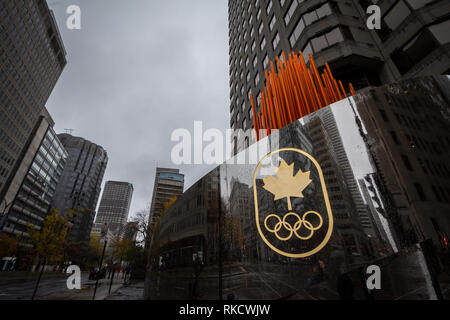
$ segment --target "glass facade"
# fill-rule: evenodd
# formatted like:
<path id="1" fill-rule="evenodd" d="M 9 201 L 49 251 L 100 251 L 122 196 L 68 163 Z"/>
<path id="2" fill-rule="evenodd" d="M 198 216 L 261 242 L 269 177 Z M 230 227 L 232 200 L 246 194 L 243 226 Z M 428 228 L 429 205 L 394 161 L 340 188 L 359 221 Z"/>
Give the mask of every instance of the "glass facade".
<path id="1" fill-rule="evenodd" d="M 448 298 L 449 260 L 448 238 L 450 231 L 448 211 L 450 200 L 448 155 L 450 143 L 449 77 L 426 77 L 380 87 L 370 87 L 354 96 L 332 104 L 296 121 L 254 144 L 210 172 L 191 187 L 162 215 L 151 242 L 145 291 L 147 299 L 423 299 Z M 381 290 L 367 290 L 367 269 L 372 264 L 381 269 Z"/>
<path id="2" fill-rule="evenodd" d="M 51 203 L 67 159 L 67 153 L 60 141 L 51 127 L 49 127 L 31 165 L 7 217 L 6 223 L 4 227 L 4 231 L 17 235 L 27 235 L 27 223 L 38 229 L 40 228 L 51 207 Z"/>

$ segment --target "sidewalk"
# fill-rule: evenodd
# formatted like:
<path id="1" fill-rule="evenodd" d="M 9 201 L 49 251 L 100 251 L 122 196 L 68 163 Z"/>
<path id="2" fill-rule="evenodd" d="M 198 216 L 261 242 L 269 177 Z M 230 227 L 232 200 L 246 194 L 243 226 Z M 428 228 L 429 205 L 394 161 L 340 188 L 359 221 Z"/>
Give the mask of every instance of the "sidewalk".
<path id="1" fill-rule="evenodd" d="M 143 300 L 144 282 L 143 280 L 133 280 L 131 281 L 126 283 L 121 287 L 118 289 L 113 293 L 105 298 L 104 300 Z"/>
<path id="2" fill-rule="evenodd" d="M 92 300 L 93 295 L 95 288 L 96 280 L 90 280 L 82 284 L 81 289 L 66 290 L 45 295 L 37 297 L 36 300 Z M 108 296 L 110 281 L 110 279 L 101 279 L 98 283 L 97 289 L 96 291 L 95 300 L 103 300 Z M 112 294 L 123 286 L 124 283 L 122 278 L 114 278 L 113 283 L 111 287 L 111 294 Z"/>

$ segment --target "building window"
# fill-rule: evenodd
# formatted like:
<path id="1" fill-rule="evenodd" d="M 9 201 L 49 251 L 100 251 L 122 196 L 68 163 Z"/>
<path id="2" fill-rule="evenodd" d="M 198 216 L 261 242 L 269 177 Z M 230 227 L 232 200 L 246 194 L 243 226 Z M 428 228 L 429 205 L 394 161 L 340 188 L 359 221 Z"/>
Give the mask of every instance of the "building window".
<path id="1" fill-rule="evenodd" d="M 260 46 L 261 50 L 263 50 L 265 46 L 266 42 L 265 37 L 263 36 Z"/>
<path id="2" fill-rule="evenodd" d="M 256 74 L 255 79 L 255 85 L 257 86 L 259 83 L 260 77 L 259 79 L 259 74 Z M 259 102 L 259 99 L 258 100 Z"/>
<path id="3" fill-rule="evenodd" d="M 273 46 L 274 51 L 275 50 L 280 40 L 279 33 L 277 32 L 272 42 Z"/>
<path id="4" fill-rule="evenodd" d="M 433 25 L 429 27 L 430 32 L 431 32 L 436 40 L 441 44 L 446 44 L 450 42 L 450 33 L 447 31 L 450 30 L 450 20 L 448 20 L 441 23 Z"/>
<path id="5" fill-rule="evenodd" d="M 263 22 L 261 22 L 259 26 L 259 27 L 258 31 L 260 35 L 261 35 L 261 34 L 263 30 Z"/>
<path id="6" fill-rule="evenodd" d="M 270 19 L 270 23 L 269 25 L 270 31 L 273 31 L 276 21 L 276 17 L 274 14 L 271 20 Z"/>
<path id="7" fill-rule="evenodd" d="M 420 8 L 424 6 L 429 3 L 433 2 L 435 0 L 407 0 L 408 4 L 415 10 Z"/>
<path id="8" fill-rule="evenodd" d="M 390 30 L 391 31 L 395 29 L 408 17 L 411 12 L 409 8 L 407 6 L 403 1 L 399 1 L 386 15 L 383 19 L 383 20 L 386 24 L 386 25 Z"/>
<path id="9" fill-rule="evenodd" d="M 331 3 L 325 3 L 318 8 L 302 15 L 302 16 L 298 21 L 289 39 L 292 47 L 293 47 L 300 36 L 305 27 L 312 24 L 318 20 L 326 16 L 331 15 L 335 8 L 332 9 Z"/>
<path id="10" fill-rule="evenodd" d="M 421 185 L 417 183 L 414 183 L 414 186 L 418 195 L 420 199 L 424 201 L 427 200 L 426 194 L 425 193 Z"/>
<path id="11" fill-rule="evenodd" d="M 253 60 L 253 68 L 256 68 L 256 63 L 257 65 L 258 60 L 257 56 L 255 56 Z"/>
<path id="12" fill-rule="evenodd" d="M 311 42 L 313 50 L 316 53 L 336 43 L 344 41 L 344 37 L 340 29 L 341 28 L 336 28 L 331 31 L 321 36 L 311 39 Z"/>
<path id="13" fill-rule="evenodd" d="M 381 109 L 379 110 L 382 117 L 385 122 L 389 122 L 389 120 L 386 113 L 383 109 Z"/>
<path id="14" fill-rule="evenodd" d="M 246 122 L 245 117 L 242 121 L 242 129 L 245 130 L 246 128 Z"/>
<path id="15" fill-rule="evenodd" d="M 253 41 L 252 44 L 251 48 L 252 52 L 253 53 L 256 46 L 255 41 Z"/>
<path id="16" fill-rule="evenodd" d="M 305 63 L 308 63 L 309 61 L 309 55 L 312 55 L 313 53 L 313 52 L 312 48 L 311 43 L 308 42 L 306 46 L 304 47 L 302 51 L 303 57 L 305 61 Z"/>
<path id="17" fill-rule="evenodd" d="M 285 23 L 286 27 L 289 23 L 294 14 L 296 9 L 298 5 L 298 1 L 297 0 L 293 0 L 290 7 L 289 8 L 284 18 Z"/>
<path id="18" fill-rule="evenodd" d="M 438 40 L 433 36 L 432 30 L 437 34 L 443 35 L 442 34 L 438 25 L 435 29 L 428 28 L 424 30 L 418 35 L 411 40 L 401 49 L 395 52 L 391 55 L 392 59 L 397 67 L 399 71 L 402 75 L 406 73 L 430 53 L 440 45 Z M 446 32 L 447 39 L 448 41 L 448 32 Z"/>
<path id="19" fill-rule="evenodd" d="M 268 16 L 272 7 L 272 0 L 270 0 L 266 8 L 266 12 Z"/>
<path id="20" fill-rule="evenodd" d="M 433 185 L 432 188 L 436 198 L 440 203 L 442 200 L 442 199 L 439 194 L 439 192 L 435 185 Z"/>
<path id="21" fill-rule="evenodd" d="M 405 166 L 408 169 L 406 170 L 413 171 L 413 169 L 410 162 L 409 161 L 408 157 L 405 155 L 401 155 L 401 157 Z"/>
<path id="22" fill-rule="evenodd" d="M 395 132 L 394 131 L 390 131 L 391 136 L 393 140 L 395 143 L 395 144 L 400 145 L 400 141 L 399 141 L 397 136 Z"/>
<path id="23" fill-rule="evenodd" d="M 256 18 L 257 16 L 257 19 L 260 19 L 261 13 L 261 8 L 259 8 L 257 14 Z"/>
<path id="24" fill-rule="evenodd" d="M 263 61 L 263 68 L 266 69 L 268 65 L 269 61 L 268 54 L 266 54 Z"/>
<path id="25" fill-rule="evenodd" d="M 301 17 L 294 29 L 289 39 L 292 48 L 294 46 L 296 42 L 299 38 L 301 34 L 305 27 L 305 25 L 302 18 Z"/>

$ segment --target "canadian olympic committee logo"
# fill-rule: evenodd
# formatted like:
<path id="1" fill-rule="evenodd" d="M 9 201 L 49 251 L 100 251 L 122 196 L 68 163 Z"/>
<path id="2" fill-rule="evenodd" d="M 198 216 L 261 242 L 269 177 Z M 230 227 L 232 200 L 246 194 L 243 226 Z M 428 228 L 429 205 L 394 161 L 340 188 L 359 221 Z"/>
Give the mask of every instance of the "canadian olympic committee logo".
<path id="1" fill-rule="evenodd" d="M 310 256 L 316 253 L 324 247 L 331 237 L 333 226 L 333 217 L 322 171 L 317 161 L 311 155 L 304 151 L 296 148 L 284 148 L 271 152 L 263 157 L 256 167 L 253 178 L 256 225 L 259 233 L 264 242 L 273 250 L 282 255 L 294 258 L 302 258 Z M 256 179 L 259 168 L 266 159 L 281 152 L 293 152 L 308 159 L 312 162 L 317 171 L 323 195 L 325 206 L 327 213 L 325 217 L 326 223 L 321 213 L 313 210 L 309 210 L 301 214 L 292 211 L 291 197 L 304 197 L 303 192 L 309 186 L 312 181 L 310 177 L 310 171 L 303 172 L 301 169 L 294 175 L 294 163 L 288 164 L 282 157 L 279 167 L 275 167 L 276 173 L 276 177 L 272 175 L 262 179 L 264 184 L 263 188 L 274 196 L 273 201 L 286 198 L 289 212 L 283 214 L 275 213 L 267 214 L 264 219 L 260 220 L 260 216 L 258 204 L 258 195 Z M 325 227 L 327 232 L 322 232 L 323 236 L 321 239 L 315 239 L 318 243 L 308 244 L 308 250 L 297 252 L 289 252 L 285 249 L 281 249 L 279 244 L 294 240 L 301 240 L 306 241 L 312 239 L 315 233 Z M 273 234 L 272 241 L 268 240 L 267 234 Z"/>

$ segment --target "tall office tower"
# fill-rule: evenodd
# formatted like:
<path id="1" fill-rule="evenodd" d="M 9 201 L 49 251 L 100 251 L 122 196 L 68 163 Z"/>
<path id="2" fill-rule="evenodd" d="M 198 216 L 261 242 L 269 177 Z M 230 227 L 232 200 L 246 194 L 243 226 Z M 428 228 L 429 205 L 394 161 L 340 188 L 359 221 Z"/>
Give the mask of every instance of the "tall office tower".
<path id="1" fill-rule="evenodd" d="M 53 122 L 45 107 L 33 131 L 33 136 L 23 159 L 13 178 L 7 193 L 9 195 L 15 194 L 13 199 L 8 203 L 8 209 L 0 220 L 0 228 L 5 232 L 15 236 L 28 237 L 27 228 L 29 224 L 36 229 L 40 228 L 46 216 L 50 211 L 50 205 L 67 158 L 67 153 L 52 128 Z"/>
<path id="2" fill-rule="evenodd" d="M 95 228 L 101 227 L 106 223 L 109 229 L 115 234 L 116 238 L 120 238 L 124 230 L 128 217 L 133 191 L 133 185 L 127 182 L 113 181 L 107 181 L 104 189 L 95 222 Z"/>
<path id="3" fill-rule="evenodd" d="M 68 241 L 79 242 L 82 248 L 87 248 L 89 242 L 91 229 L 95 215 L 95 211 L 99 197 L 102 181 L 108 160 L 107 152 L 102 147 L 83 138 L 73 136 L 69 134 L 57 134 L 68 153 L 68 158 L 59 183 L 52 203 L 53 207 L 60 211 L 61 213 L 66 214 L 71 210 L 75 211 L 72 219 L 73 225 L 68 234 Z"/>
<path id="4" fill-rule="evenodd" d="M 46 102 L 66 64 L 65 53 L 62 41 L 52 13 L 44 0 L 24 1 L 14 1 L 0 0 L 0 213 L 6 212 L 9 208 L 8 206 L 15 197 L 18 188 L 10 188 L 16 173 L 20 168 L 30 146 L 34 139 L 34 127 L 39 126 L 40 118 Z"/>
<path id="5" fill-rule="evenodd" d="M 164 204 L 170 200 L 175 196 L 179 196 L 183 193 L 184 183 L 184 174 L 179 173 L 179 169 L 161 168 L 156 168 L 155 182 L 154 183 L 152 199 L 149 216 L 149 224 L 150 226 L 154 223 L 156 218 L 160 216 L 164 208 Z M 149 244 L 147 242 L 146 246 Z"/>
<path id="6" fill-rule="evenodd" d="M 450 29 L 450 2 L 443 0 L 404 0 L 396 1 L 386 0 L 376 1 L 382 12 L 381 30 L 369 30 L 366 24 L 368 17 L 365 10 L 373 3 L 368 0 L 336 0 L 332 1 L 320 0 L 306 1 L 302 0 L 280 1 L 267 0 L 245 1 L 229 0 L 229 18 L 230 126 L 236 132 L 233 138 L 234 154 L 246 147 L 249 143 L 237 129 L 247 130 L 253 128 L 253 117 L 249 98 L 250 92 L 255 98 L 255 103 L 259 104 L 259 98 L 265 84 L 265 70 L 270 69 L 270 63 L 282 58 L 281 53 L 302 52 L 307 64 L 309 60 L 309 54 L 313 54 L 317 66 L 320 70 L 327 61 L 335 77 L 344 83 L 352 82 L 356 89 L 374 85 L 386 84 L 404 78 L 434 74 L 450 73 L 450 61 L 449 50 L 450 34 L 445 31 Z M 255 105 L 256 111 L 260 111 L 259 105 Z"/>

